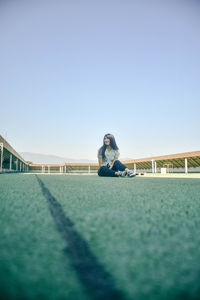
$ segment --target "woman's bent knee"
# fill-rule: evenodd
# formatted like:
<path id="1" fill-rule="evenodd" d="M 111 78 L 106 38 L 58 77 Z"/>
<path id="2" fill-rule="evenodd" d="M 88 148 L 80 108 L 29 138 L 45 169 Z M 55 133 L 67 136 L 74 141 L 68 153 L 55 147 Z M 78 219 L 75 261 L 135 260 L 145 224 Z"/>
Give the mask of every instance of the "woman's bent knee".
<path id="1" fill-rule="evenodd" d="M 98 175 L 101 176 L 102 176 L 104 172 L 103 172 L 105 167 L 103 166 L 101 166 L 98 170 Z"/>

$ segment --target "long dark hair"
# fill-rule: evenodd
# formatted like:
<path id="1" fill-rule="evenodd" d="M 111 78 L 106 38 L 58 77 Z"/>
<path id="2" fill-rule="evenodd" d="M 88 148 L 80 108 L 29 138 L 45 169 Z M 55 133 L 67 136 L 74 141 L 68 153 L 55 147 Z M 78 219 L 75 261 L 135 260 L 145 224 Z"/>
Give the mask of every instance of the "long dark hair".
<path id="1" fill-rule="evenodd" d="M 107 146 L 105 143 L 104 139 L 105 141 L 105 137 L 106 138 L 110 140 L 110 144 L 111 148 L 115 150 L 119 150 L 119 149 L 116 143 L 114 136 L 112 134 L 108 133 L 107 135 L 106 133 L 103 139 L 103 145 L 100 149 L 100 150 L 102 153 L 102 157 L 105 158 L 105 153 Z"/>

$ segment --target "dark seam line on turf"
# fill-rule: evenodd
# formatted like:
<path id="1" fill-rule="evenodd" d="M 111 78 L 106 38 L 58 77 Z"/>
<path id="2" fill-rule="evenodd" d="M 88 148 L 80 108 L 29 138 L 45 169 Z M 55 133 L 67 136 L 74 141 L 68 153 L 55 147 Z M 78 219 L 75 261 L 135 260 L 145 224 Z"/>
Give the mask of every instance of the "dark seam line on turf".
<path id="1" fill-rule="evenodd" d="M 88 244 L 84 239 L 79 232 L 77 232 L 72 221 L 65 215 L 59 202 L 54 198 L 41 179 L 36 175 L 36 177 L 41 188 L 42 192 L 48 203 L 51 214 L 55 221 L 58 230 L 61 234 L 63 238 L 68 244 L 64 250 L 64 254 L 70 257 L 70 262 L 72 266 L 76 271 L 79 279 L 86 288 L 93 299 L 126 299 L 126 297 L 118 290 L 114 287 L 114 284 L 110 275 L 104 268 L 92 252 Z"/>

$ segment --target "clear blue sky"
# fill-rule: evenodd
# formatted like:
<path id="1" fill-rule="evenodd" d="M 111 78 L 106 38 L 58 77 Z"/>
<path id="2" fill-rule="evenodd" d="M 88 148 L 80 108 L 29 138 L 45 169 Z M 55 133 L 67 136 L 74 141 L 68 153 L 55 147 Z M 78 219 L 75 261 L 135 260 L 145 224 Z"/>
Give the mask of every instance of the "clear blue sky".
<path id="1" fill-rule="evenodd" d="M 96 158 L 97 150 L 101 145 L 104 134 L 109 132 L 114 134 L 121 153 L 121 157 L 135 158 L 139 157 L 198 150 L 200 150 L 200 1 L 189 0 L 143 1 L 94 0 L 84 1 L 51 0 L 47 1 L 19 1 L 0 0 L 0 132 L 4 137 L 7 132 L 7 140 L 16 150 L 50 154 L 74 158 Z"/>

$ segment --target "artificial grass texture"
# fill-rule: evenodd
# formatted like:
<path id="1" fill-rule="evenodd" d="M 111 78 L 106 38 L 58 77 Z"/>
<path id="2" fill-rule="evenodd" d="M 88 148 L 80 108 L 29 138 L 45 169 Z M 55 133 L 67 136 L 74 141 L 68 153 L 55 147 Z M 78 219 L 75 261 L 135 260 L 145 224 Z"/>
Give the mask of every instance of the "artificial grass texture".
<path id="1" fill-rule="evenodd" d="M 41 194 L 41 190 L 34 176 L 28 176 L 19 174 L 15 175 L 14 174 L 6 175 L 3 174 L 0 178 L 0 239 L 0 299 L 85 299 L 85 292 L 76 277 L 75 271 L 71 268 L 63 254 L 65 244 L 55 228 L 54 221 L 51 216 L 46 201 Z"/>
<path id="2" fill-rule="evenodd" d="M 200 211 L 200 179 L 194 179 L 122 178 L 101 178 L 94 176 L 39 175 L 39 177 L 61 205 L 65 213 L 73 222 L 77 230 L 89 245 L 91 250 L 111 276 L 117 288 L 122 291 L 125 297 L 132 299 L 198 299 L 200 294 L 200 265 L 199 261 L 200 253 L 200 223 L 199 219 Z M 1 290 L 12 299 L 36 299 L 40 294 L 45 299 L 90 299 L 84 288 L 80 283 L 76 273 L 63 255 L 64 242 L 57 230 L 45 199 L 34 175 L 16 175 L 0 175 L 1 205 L 0 238 L 3 242 L 0 246 L 0 274 L 3 279 Z"/>

